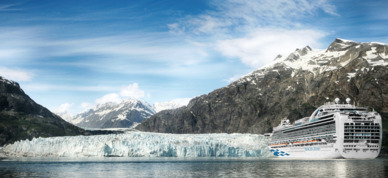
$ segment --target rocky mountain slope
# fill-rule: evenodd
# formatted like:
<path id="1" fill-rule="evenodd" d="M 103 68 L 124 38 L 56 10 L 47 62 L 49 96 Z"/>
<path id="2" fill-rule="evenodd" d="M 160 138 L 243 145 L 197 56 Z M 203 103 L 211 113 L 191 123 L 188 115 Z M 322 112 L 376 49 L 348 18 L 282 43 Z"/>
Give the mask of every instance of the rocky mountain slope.
<path id="1" fill-rule="evenodd" d="M 359 43 L 341 39 L 337 39 L 325 50 L 313 50 L 308 46 L 302 49 L 298 49 L 286 56 L 277 56 L 273 62 L 245 76 L 225 87 L 216 90 L 208 94 L 197 97 L 191 100 L 187 106 L 178 109 L 162 111 L 154 115 L 139 125 L 137 129 L 145 131 L 173 133 L 219 133 L 224 132 L 231 133 L 235 132 L 246 133 L 260 133 L 271 132 L 273 127 L 279 124 L 282 118 L 287 117 L 292 121 L 310 115 L 314 110 L 325 102 L 332 101 L 337 97 L 343 100 L 349 96 L 357 105 L 369 106 L 382 114 L 385 119 L 388 115 L 388 45 L 379 43 Z"/>
<path id="2" fill-rule="evenodd" d="M 36 103 L 27 95 L 24 92 L 20 87 L 18 83 L 8 80 L 0 76 L 0 146 L 22 139 L 31 139 L 35 137 L 63 136 L 68 135 L 78 135 L 85 134 L 85 131 L 68 123 L 42 106 Z"/>
<path id="3" fill-rule="evenodd" d="M 71 122 L 76 125 L 83 128 L 130 128 L 136 126 L 155 113 L 154 109 L 147 103 L 136 99 L 128 98 L 119 103 L 111 103 L 113 102 L 98 105 L 95 107 L 87 111 L 77 115 Z"/>

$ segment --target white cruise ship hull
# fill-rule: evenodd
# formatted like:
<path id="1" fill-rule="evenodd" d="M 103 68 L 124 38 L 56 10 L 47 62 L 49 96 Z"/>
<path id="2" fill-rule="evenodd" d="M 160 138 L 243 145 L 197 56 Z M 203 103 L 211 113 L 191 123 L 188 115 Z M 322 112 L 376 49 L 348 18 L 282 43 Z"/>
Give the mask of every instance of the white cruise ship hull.
<path id="1" fill-rule="evenodd" d="M 360 108 L 349 105 L 335 105 L 322 107 L 327 111 L 334 110 L 336 111 L 317 117 L 317 111 L 311 116 L 309 122 L 297 125 L 290 125 L 278 128 L 274 130 L 269 148 L 275 157 L 282 158 L 318 159 L 335 159 L 339 158 L 350 159 L 372 159 L 377 157 L 380 152 L 382 141 L 382 125 L 381 116 L 375 112 L 366 112 Z M 363 111 L 363 113 L 351 112 L 345 112 L 350 109 Z"/>
<path id="2" fill-rule="evenodd" d="M 340 158 L 349 159 L 372 159 L 376 158 L 379 154 L 379 151 L 374 151 L 370 149 L 365 148 L 363 149 L 356 148 L 357 150 L 348 151 L 344 151 L 345 149 L 340 150 L 333 147 L 327 146 L 309 146 L 305 147 L 299 147 L 273 148 L 270 147 L 271 152 L 273 153 L 275 157 L 281 158 L 298 159 L 342 159 Z"/>
<path id="3" fill-rule="evenodd" d="M 276 157 L 283 158 L 291 158 L 310 159 L 333 159 L 342 158 L 341 154 L 333 148 L 327 147 L 311 146 L 313 147 L 295 148 L 289 148 L 275 149 L 271 149 L 271 153 L 272 151 Z M 287 154 L 278 154 L 275 152 L 279 152 L 281 153 L 283 152 Z"/>

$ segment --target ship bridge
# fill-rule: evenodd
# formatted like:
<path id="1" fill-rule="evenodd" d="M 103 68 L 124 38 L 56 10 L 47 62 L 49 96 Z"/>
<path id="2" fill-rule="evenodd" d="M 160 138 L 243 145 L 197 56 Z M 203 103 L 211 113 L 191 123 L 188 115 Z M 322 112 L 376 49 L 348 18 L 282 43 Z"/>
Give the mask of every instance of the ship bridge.
<path id="1" fill-rule="evenodd" d="M 348 98 L 346 100 L 347 104 L 339 104 L 340 101 L 339 98 L 335 98 L 335 103 L 331 102 L 326 103 L 318 108 L 319 109 L 316 109 L 310 117 L 309 122 L 313 122 L 316 121 L 322 116 L 332 113 L 336 112 L 353 113 L 361 114 L 363 113 L 367 113 L 368 109 L 363 107 L 358 107 L 354 105 L 350 104 L 351 100 L 352 99 Z"/>

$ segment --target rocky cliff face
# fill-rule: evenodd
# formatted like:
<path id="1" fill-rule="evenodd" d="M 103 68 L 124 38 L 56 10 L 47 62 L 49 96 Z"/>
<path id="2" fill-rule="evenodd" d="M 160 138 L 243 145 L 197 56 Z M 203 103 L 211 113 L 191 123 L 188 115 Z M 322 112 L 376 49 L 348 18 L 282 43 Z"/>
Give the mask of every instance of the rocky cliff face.
<path id="1" fill-rule="evenodd" d="M 63 136 L 68 135 L 77 135 L 84 134 L 85 131 L 64 121 L 58 116 L 52 113 L 47 109 L 36 103 L 27 95 L 24 92 L 20 87 L 18 83 L 0 77 L 0 146 L 22 139 L 31 139 L 34 137 Z"/>
<path id="2" fill-rule="evenodd" d="M 173 133 L 219 133 L 224 132 L 231 133 L 235 132 L 246 133 L 260 133 L 271 132 L 273 127 L 279 124 L 282 118 L 287 117 L 292 121 L 310 115 L 314 110 L 325 102 L 332 101 L 337 97 L 343 100 L 349 97 L 358 105 L 371 107 L 382 114 L 385 119 L 388 113 L 388 45 L 377 43 L 358 43 L 346 40 L 337 39 L 325 50 L 313 50 L 308 46 L 302 49 L 298 49 L 289 55 L 285 56 L 280 55 L 270 64 L 245 76 L 225 87 L 216 90 L 208 94 L 197 97 L 191 100 L 187 106 L 174 110 L 161 111 L 139 125 L 137 129 L 147 131 Z"/>
<path id="3" fill-rule="evenodd" d="M 71 122 L 76 125 L 83 128 L 130 128 L 136 126 L 155 113 L 154 109 L 148 103 L 135 99 L 128 98 L 119 103 L 107 103 L 99 105 L 83 113 L 77 115 Z"/>

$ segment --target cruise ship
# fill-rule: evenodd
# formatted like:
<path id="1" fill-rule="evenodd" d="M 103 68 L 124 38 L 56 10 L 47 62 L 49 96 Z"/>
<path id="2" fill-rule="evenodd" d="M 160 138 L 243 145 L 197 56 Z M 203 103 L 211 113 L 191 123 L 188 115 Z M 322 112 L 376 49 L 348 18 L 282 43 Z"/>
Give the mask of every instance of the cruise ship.
<path id="1" fill-rule="evenodd" d="M 340 100 L 336 98 L 334 103 L 332 102 L 324 104 L 314 111 L 311 116 L 300 119 L 291 124 L 288 119 L 283 119 L 278 127 L 274 127 L 271 136 L 271 140 L 269 144 L 269 149 L 276 157 L 283 158 L 306 158 L 329 159 L 343 158 L 348 159 L 371 159 L 375 158 L 379 155 L 382 141 L 382 120 L 380 114 L 374 111 L 369 111 L 364 107 L 360 107 L 350 104 L 351 100 L 347 97 L 346 104 L 339 104 Z"/>

